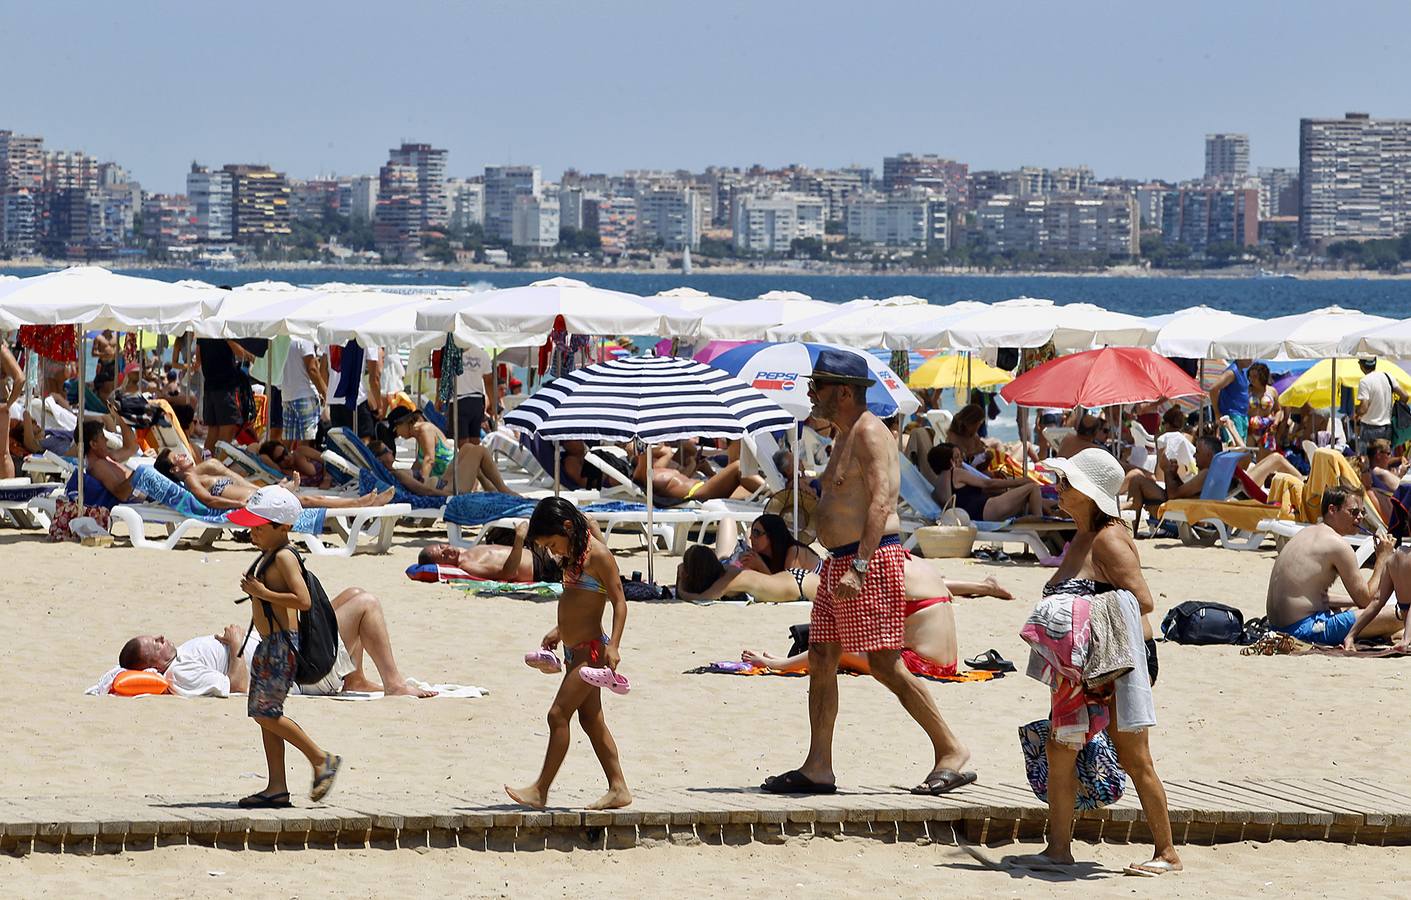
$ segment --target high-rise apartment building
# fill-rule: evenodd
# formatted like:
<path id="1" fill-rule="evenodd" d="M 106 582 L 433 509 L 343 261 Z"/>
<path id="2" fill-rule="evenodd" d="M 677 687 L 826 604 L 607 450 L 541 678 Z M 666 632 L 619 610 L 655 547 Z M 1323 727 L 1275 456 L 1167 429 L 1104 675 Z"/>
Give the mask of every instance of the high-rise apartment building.
<path id="1" fill-rule="evenodd" d="M 555 197 L 523 194 L 515 198 L 512 216 L 512 230 L 511 243 L 515 246 L 544 250 L 553 248 L 559 243 L 560 220 L 559 200 Z"/>
<path id="2" fill-rule="evenodd" d="M 232 177 L 232 234 L 235 241 L 244 244 L 253 244 L 286 238 L 291 234 L 289 197 L 290 190 L 284 174 L 273 170 L 268 165 L 252 164 L 229 164 L 222 168 Z"/>
<path id="3" fill-rule="evenodd" d="M 0 253 L 15 256 L 31 255 L 37 252 L 44 209 L 45 156 L 42 137 L 19 135 L 7 130 L 0 130 Z"/>
<path id="4" fill-rule="evenodd" d="M 337 213 L 340 201 L 340 182 L 334 179 L 290 180 L 290 206 L 291 218 L 295 220 L 319 221 L 328 213 Z"/>
<path id="5" fill-rule="evenodd" d="M 447 150 L 432 148 L 429 144 L 413 143 L 403 143 L 400 147 L 389 151 L 388 164 L 406 166 L 415 171 L 418 196 L 423 219 L 421 224 L 424 229 L 434 225 L 445 225 L 449 218 L 449 204 L 446 190 Z"/>
<path id="6" fill-rule="evenodd" d="M 791 192 L 781 192 L 768 197 L 746 196 L 737 198 L 735 202 L 735 215 L 732 232 L 736 251 L 755 254 L 783 254 L 791 252 L 793 240 L 811 238 L 820 240 L 824 237 L 826 218 L 824 201 L 820 198 Z"/>
<path id="7" fill-rule="evenodd" d="M 1220 133 L 1205 135 L 1205 165 L 1204 176 L 1206 180 L 1227 183 L 1235 183 L 1246 177 L 1249 171 L 1249 140 L 1247 134 Z"/>
<path id="8" fill-rule="evenodd" d="M 463 231 L 473 226 L 483 226 L 484 218 L 484 178 L 476 177 L 468 179 L 449 179 L 447 188 L 450 204 L 449 223 L 452 228 Z"/>
<path id="9" fill-rule="evenodd" d="M 541 174 L 538 166 L 517 165 L 513 166 L 489 166 L 484 169 L 484 233 L 488 239 L 506 242 L 512 241 L 515 199 L 520 196 L 539 196 L 542 192 Z"/>
<path id="10" fill-rule="evenodd" d="M 339 180 L 339 213 L 353 222 L 371 222 L 375 216 L 378 187 L 378 179 L 373 176 L 361 175 Z"/>
<path id="11" fill-rule="evenodd" d="M 420 181 L 417 169 L 411 165 L 389 162 L 380 169 L 376 209 L 373 224 L 374 241 L 377 251 L 390 260 L 401 262 L 413 262 L 419 254 L 426 218 L 419 186 Z"/>
<path id="12" fill-rule="evenodd" d="M 1054 195 L 1028 198 L 996 195 L 976 209 L 976 225 L 991 250 L 1002 252 L 1029 252 L 1042 254 L 1079 253 L 1121 258 L 1134 257 L 1138 252 L 1138 215 L 1134 198 L 1130 194 L 1121 193 L 1094 197 L 1075 195 Z"/>
<path id="13" fill-rule="evenodd" d="M 924 187 L 942 196 L 949 202 L 955 205 L 964 206 L 969 203 L 968 186 L 969 165 L 931 154 L 920 155 L 905 153 L 883 158 L 882 191 L 889 192 L 914 187 Z"/>
<path id="14" fill-rule="evenodd" d="M 27 188 L 0 191 L 0 256 L 29 256 L 37 253 L 37 232 L 39 193 Z"/>
<path id="15" fill-rule="evenodd" d="M 142 233 L 144 238 L 155 243 L 158 249 L 164 251 L 176 246 L 193 244 L 197 239 L 193 223 L 194 215 L 187 197 L 183 195 L 151 194 L 145 197 L 142 204 Z"/>
<path id="16" fill-rule="evenodd" d="M 1299 183 L 1297 170 L 1292 168 L 1261 167 L 1258 171 L 1259 189 L 1259 210 L 1261 219 L 1292 216 L 1298 216 Z"/>
<path id="17" fill-rule="evenodd" d="M 647 244 L 659 243 L 666 250 L 699 249 L 703 212 L 699 194 L 691 188 L 662 188 L 643 190 L 637 194 L 637 231 L 641 241 Z"/>
<path id="18" fill-rule="evenodd" d="M 1165 243 L 1182 243 L 1196 253 L 1204 253 L 1213 244 L 1233 244 L 1240 247 L 1254 246 L 1258 242 L 1259 190 L 1252 188 L 1183 188 L 1166 194 L 1163 200 L 1162 236 Z"/>
<path id="19" fill-rule="evenodd" d="M 913 192 L 888 194 L 866 193 L 853 196 L 846 205 L 846 235 L 851 240 L 869 244 L 924 249 L 935 247 L 941 249 L 949 249 L 948 206 L 944 198 L 916 188 Z"/>
<path id="20" fill-rule="evenodd" d="M 1393 238 L 1411 230 L 1411 119 L 1374 119 L 1365 113 L 1347 113 L 1343 119 L 1300 119 L 1299 216 L 1301 241 L 1306 244 L 1346 239 Z"/>
<path id="21" fill-rule="evenodd" d="M 0 193 L 16 190 L 28 190 L 36 193 L 43 189 L 45 178 L 45 156 L 42 137 L 19 135 L 7 130 L 0 130 Z"/>
<path id="22" fill-rule="evenodd" d="M 635 244 L 637 236 L 637 206 L 635 197 L 618 195 L 602 196 L 588 195 L 583 198 L 583 229 L 599 234 L 601 250 L 605 255 L 615 257 L 624 253 Z"/>
<path id="23" fill-rule="evenodd" d="M 192 211 L 195 240 L 205 242 L 226 242 L 234 239 L 233 225 L 234 177 L 231 172 L 224 170 L 210 170 L 193 162 L 191 169 L 186 178 L 187 197 Z"/>

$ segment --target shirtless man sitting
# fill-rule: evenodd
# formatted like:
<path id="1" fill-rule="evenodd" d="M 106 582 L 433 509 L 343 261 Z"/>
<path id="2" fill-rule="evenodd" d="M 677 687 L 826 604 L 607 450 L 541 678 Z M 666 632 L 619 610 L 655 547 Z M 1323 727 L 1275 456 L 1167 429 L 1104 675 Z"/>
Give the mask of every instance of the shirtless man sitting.
<path id="1" fill-rule="evenodd" d="M 200 502 L 213 509 L 224 510 L 243 508 L 247 500 L 260 487 L 214 459 L 207 459 L 198 464 L 188 455 L 164 449 L 158 455 L 154 463 L 156 471 L 171 480 L 186 487 Z M 299 500 L 303 507 L 332 509 L 382 506 L 392 501 L 395 490 L 390 488 L 384 491 L 368 493 L 358 497 L 306 494 L 299 494 Z M 286 482 L 284 486 L 294 489 L 298 485 Z"/>
<path id="2" fill-rule="evenodd" d="M 1383 578 L 1394 544 L 1386 535 L 1377 536 L 1374 568 L 1364 583 L 1354 550 L 1344 538 L 1357 532 L 1364 513 L 1364 498 L 1336 486 L 1325 491 L 1321 503 L 1321 522 L 1301 530 L 1280 552 L 1271 571 L 1265 610 L 1272 628 L 1307 643 L 1332 647 L 1348 644 L 1355 633 L 1367 637 L 1391 636 L 1404 627 L 1395 615 L 1396 607 L 1384 610 Z M 1340 578 L 1348 597 L 1330 596 L 1329 588 Z M 1382 597 L 1377 611 L 1365 616 L 1375 597 Z"/>
<path id="3" fill-rule="evenodd" d="M 259 642 L 259 636 L 233 624 L 214 635 L 202 635 L 176 646 L 161 635 L 140 635 L 129 640 L 119 653 L 119 665 L 128 669 L 155 669 L 166 676 L 171 692 L 184 697 L 216 696 L 223 697 L 248 691 L 250 677 L 249 662 Z M 435 692 L 411 687 L 396 665 L 380 600 L 356 586 L 345 590 L 332 600 L 339 629 L 339 652 L 332 671 L 318 684 L 301 686 L 300 693 L 326 695 L 344 692 L 383 692 L 388 696 L 433 697 Z M 371 656 L 383 683 L 372 682 L 364 673 L 364 651 Z"/>
<path id="4" fill-rule="evenodd" d="M 926 733 L 932 745 L 933 760 L 916 792 L 935 796 L 975 782 L 975 773 L 962 771 L 971 754 L 944 722 L 928 690 L 910 675 L 903 661 L 905 612 L 905 551 L 900 544 L 897 507 L 900 476 L 899 453 L 890 430 L 866 408 L 866 388 L 874 383 L 865 360 L 854 352 L 829 348 L 819 354 L 808 386 L 814 414 L 832 422 L 838 431 L 833 450 L 821 479 L 822 491 L 817 511 L 819 542 L 829 549 L 811 613 L 808 661 L 810 738 L 807 756 L 798 768 L 766 779 L 761 787 L 765 792 L 787 794 L 831 794 L 837 791 L 831 750 L 838 705 L 837 667 L 843 652 L 865 653 L 871 676 L 891 691 Z M 888 755 L 896 755 L 896 746 L 888 740 Z"/>

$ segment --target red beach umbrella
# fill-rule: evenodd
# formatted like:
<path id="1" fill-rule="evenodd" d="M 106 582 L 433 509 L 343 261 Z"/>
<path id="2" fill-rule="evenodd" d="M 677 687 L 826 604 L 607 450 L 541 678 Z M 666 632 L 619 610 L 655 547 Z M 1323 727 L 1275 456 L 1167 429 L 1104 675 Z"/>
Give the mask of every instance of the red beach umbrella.
<path id="1" fill-rule="evenodd" d="M 1164 398 L 1200 395 L 1202 390 L 1199 384 L 1172 362 L 1148 349 L 1133 347 L 1106 347 L 1056 358 L 1020 376 L 1001 389 L 1000 393 L 1008 402 L 1030 407 L 1070 408 L 1080 406 L 1091 408 L 1149 402 Z"/>

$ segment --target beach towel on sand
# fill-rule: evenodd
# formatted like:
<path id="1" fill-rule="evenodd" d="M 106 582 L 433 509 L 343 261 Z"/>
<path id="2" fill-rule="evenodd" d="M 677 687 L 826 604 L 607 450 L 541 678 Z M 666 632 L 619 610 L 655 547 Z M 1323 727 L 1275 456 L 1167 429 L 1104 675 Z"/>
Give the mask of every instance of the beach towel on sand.
<path id="1" fill-rule="evenodd" d="M 502 596 L 520 599 L 556 599 L 562 594 L 562 585 L 558 583 L 544 582 L 506 582 L 489 580 L 471 579 L 451 583 L 454 588 L 469 593 L 486 596 Z"/>
<path id="2" fill-rule="evenodd" d="M 446 504 L 448 498 L 439 496 L 426 496 L 413 493 L 389 476 L 385 479 L 366 469 L 360 469 L 358 478 L 359 490 L 364 493 L 380 492 L 390 488 L 394 489 L 393 503 L 410 505 L 414 509 L 433 509 L 440 508 Z"/>
<path id="3" fill-rule="evenodd" d="M 784 672 L 747 664 L 738 660 L 717 662 L 685 671 L 685 674 L 718 674 L 748 676 L 767 675 L 789 677 L 800 677 L 807 674 L 807 670 Z M 1003 677 L 1002 673 L 988 671 L 974 670 L 950 675 L 923 675 L 914 673 L 916 677 L 931 681 L 946 683 L 963 683 L 986 682 Z M 840 672 L 852 675 L 863 674 L 840 667 Z"/>
<path id="4" fill-rule="evenodd" d="M 132 474 L 132 488 L 147 496 L 152 502 L 166 506 L 189 518 L 196 519 L 220 526 L 228 524 L 228 511 L 217 511 L 200 502 L 190 491 L 167 478 L 150 466 L 141 466 Z M 293 528 L 296 533 L 319 534 L 323 532 L 327 510 L 323 509 L 304 509 Z"/>

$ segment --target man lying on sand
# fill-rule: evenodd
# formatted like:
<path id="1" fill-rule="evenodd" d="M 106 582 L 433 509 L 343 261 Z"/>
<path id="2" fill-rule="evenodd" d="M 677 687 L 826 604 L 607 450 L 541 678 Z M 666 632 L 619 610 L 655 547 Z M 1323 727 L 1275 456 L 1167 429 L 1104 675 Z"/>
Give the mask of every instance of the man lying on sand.
<path id="1" fill-rule="evenodd" d="M 119 665 L 127 669 L 155 669 L 166 676 L 171 692 L 184 697 L 226 696 L 248 692 L 250 678 L 249 661 L 259 643 L 259 636 L 235 625 L 228 625 L 220 634 L 199 636 L 176 646 L 161 635 L 140 635 L 129 640 L 120 651 Z M 436 692 L 412 688 L 397 667 L 380 601 L 365 590 L 355 587 L 346 589 L 331 601 L 338 621 L 340 639 L 338 657 L 330 674 L 318 684 L 299 687 L 303 694 L 328 695 L 346 692 L 383 692 L 387 696 L 434 697 Z M 371 656 L 384 684 L 380 685 L 365 676 L 363 658 L 364 649 Z"/>
<path id="2" fill-rule="evenodd" d="M 510 529 L 501 527 L 490 529 L 481 543 L 473 547 L 458 548 L 446 543 L 433 543 L 424 548 L 418 556 L 418 565 L 436 565 L 459 568 L 474 578 L 496 581 L 525 583 L 542 582 L 556 583 L 562 581 L 562 568 L 553 556 L 537 546 L 524 547 L 523 528 Z M 590 533 L 600 541 L 604 541 L 601 531 L 594 520 L 588 519 Z"/>
<path id="3" fill-rule="evenodd" d="M 1336 486 L 1325 491 L 1321 500 L 1322 521 L 1299 532 L 1280 552 L 1271 571 L 1265 608 L 1271 627 L 1304 642 L 1322 646 L 1351 646 L 1355 625 L 1362 637 L 1390 637 L 1404 627 L 1395 615 L 1396 607 L 1381 609 L 1391 588 L 1383 589 L 1384 574 L 1394 546 L 1389 536 L 1377 536 L 1374 569 L 1364 583 L 1354 550 L 1344 537 L 1357 533 L 1364 511 L 1364 498 Z M 1330 596 L 1330 586 L 1340 578 L 1349 596 Z M 1383 597 L 1376 612 L 1365 614 L 1375 597 Z"/>

